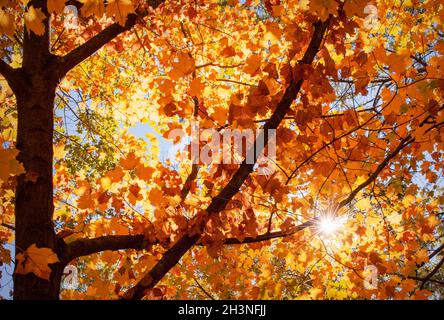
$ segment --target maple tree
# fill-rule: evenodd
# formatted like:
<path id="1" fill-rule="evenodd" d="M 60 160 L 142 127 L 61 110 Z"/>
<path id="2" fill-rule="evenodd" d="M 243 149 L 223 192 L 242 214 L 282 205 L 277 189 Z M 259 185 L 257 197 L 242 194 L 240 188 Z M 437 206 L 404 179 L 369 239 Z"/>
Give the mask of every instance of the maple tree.
<path id="1" fill-rule="evenodd" d="M 0 116 L 0 265 L 13 265 L 14 299 L 193 299 L 423 299 L 442 298 L 444 279 L 443 207 L 444 93 L 444 4 L 439 0 L 167 0 L 0 0 Z M 265 142 L 273 138 L 267 130 L 276 129 L 276 154 L 273 172 L 258 174 L 258 166 L 245 160 L 232 164 L 192 162 L 190 140 L 168 138 L 176 128 L 189 133 L 196 121 L 202 129 L 215 129 L 215 136 L 234 129 L 264 129 Z M 64 268 L 73 265 L 80 274 L 76 288 L 63 288 Z M 172 148 L 180 162 L 161 156 L 164 148 Z"/>

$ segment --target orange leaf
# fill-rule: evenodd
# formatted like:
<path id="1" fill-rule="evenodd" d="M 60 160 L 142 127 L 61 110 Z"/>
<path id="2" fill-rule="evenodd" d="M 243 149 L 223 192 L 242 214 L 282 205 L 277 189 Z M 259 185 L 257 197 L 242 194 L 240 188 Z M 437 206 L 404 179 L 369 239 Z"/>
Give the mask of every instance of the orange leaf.
<path id="1" fill-rule="evenodd" d="M 24 173 L 24 169 L 22 165 L 15 159 L 19 152 L 17 149 L 0 149 L 0 181 L 7 181 L 10 175 L 16 175 Z"/>
<path id="2" fill-rule="evenodd" d="M 39 248 L 35 245 L 37 244 L 33 244 L 27 248 L 25 252 L 17 254 L 17 261 L 18 263 L 16 269 L 16 274 L 27 274 L 32 272 L 37 276 L 44 279 L 49 280 L 51 272 L 49 265 L 60 261 L 57 256 L 50 248 Z"/>
<path id="3" fill-rule="evenodd" d="M 44 13 L 42 12 L 40 8 L 37 8 L 37 9 L 32 6 L 30 6 L 24 17 L 26 26 L 28 30 L 28 31 L 32 31 L 37 35 L 43 35 L 45 31 L 45 27 L 43 23 L 43 21 L 46 17 Z"/>
<path id="4" fill-rule="evenodd" d="M 192 96 L 200 97 L 201 95 L 201 93 L 205 87 L 205 86 L 199 78 L 196 78 L 192 80 L 190 84 L 189 94 Z"/>
<path id="5" fill-rule="evenodd" d="M 135 13 L 134 8 L 134 7 L 131 0 L 109 0 L 107 5 L 106 8 L 106 14 L 111 17 L 114 16 L 118 23 L 123 26 L 125 25 L 127 18 L 127 16 L 131 13 Z"/>
<path id="6" fill-rule="evenodd" d="M 187 53 L 185 52 L 180 52 L 173 60 L 172 65 L 172 69 L 170 73 L 171 78 L 176 80 L 190 74 L 195 71 L 196 67 L 194 58 Z"/>
<path id="7" fill-rule="evenodd" d="M 124 170 L 133 170 L 140 162 L 140 158 L 135 156 L 134 152 L 132 152 L 128 154 L 127 157 L 120 160 L 120 164 Z"/>
<path id="8" fill-rule="evenodd" d="M 262 57 L 258 55 L 252 55 L 247 59 L 246 64 L 243 69 L 244 72 L 251 75 L 252 76 L 256 75 L 259 72 L 262 61 Z"/>

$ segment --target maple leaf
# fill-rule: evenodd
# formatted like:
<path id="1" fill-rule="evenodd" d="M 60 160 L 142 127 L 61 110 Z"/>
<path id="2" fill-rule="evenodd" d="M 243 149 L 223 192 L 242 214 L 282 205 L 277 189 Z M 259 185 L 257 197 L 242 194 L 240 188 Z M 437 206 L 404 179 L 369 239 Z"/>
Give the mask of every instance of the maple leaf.
<path id="1" fill-rule="evenodd" d="M 101 17 L 104 15 L 105 11 L 105 2 L 102 0 L 78 0 L 83 4 L 81 8 L 81 12 L 82 16 L 87 17 L 91 16 L 93 15 L 97 17 Z"/>
<path id="2" fill-rule="evenodd" d="M 135 13 L 134 8 L 134 6 L 131 0 L 109 0 L 106 9 L 106 14 L 111 17 L 114 16 L 119 24 L 123 26 L 125 25 L 128 15 L 132 13 Z"/>
<path id="3" fill-rule="evenodd" d="M 110 178 L 106 176 L 99 179 L 101 180 L 99 181 L 100 185 L 103 190 L 106 190 L 111 186 L 112 182 Z"/>
<path id="4" fill-rule="evenodd" d="M 171 102 L 167 104 L 166 104 L 163 109 L 166 116 L 170 117 L 174 116 L 177 110 L 177 107 L 175 103 Z"/>
<path id="5" fill-rule="evenodd" d="M 129 187 L 129 196 L 128 194 L 129 202 L 133 205 L 135 205 L 137 200 L 139 200 L 143 199 L 143 195 L 142 195 L 139 193 L 141 189 L 137 184 L 134 184 Z"/>
<path id="6" fill-rule="evenodd" d="M 15 159 L 19 152 L 17 149 L 0 149 L 0 181 L 7 181 L 10 175 L 17 175 L 25 172 L 22 164 Z"/>
<path id="7" fill-rule="evenodd" d="M 228 115 L 227 111 L 223 108 L 215 108 L 215 109 L 211 115 L 214 120 L 220 125 L 224 125 L 226 121 Z"/>
<path id="8" fill-rule="evenodd" d="M 95 198 L 91 193 L 89 190 L 88 192 L 86 192 L 79 197 L 77 201 L 77 207 L 80 209 L 87 209 L 94 208 L 95 204 Z"/>
<path id="9" fill-rule="evenodd" d="M 164 196 L 162 192 L 162 191 L 157 188 L 152 188 L 150 191 L 149 195 L 149 199 L 151 203 L 155 206 L 158 206 L 162 204 L 163 202 Z"/>
<path id="10" fill-rule="evenodd" d="M 236 53 L 235 49 L 231 46 L 226 46 L 220 53 L 222 56 L 227 57 L 231 57 L 236 55 Z"/>
<path id="11" fill-rule="evenodd" d="M 45 26 L 43 22 L 47 17 L 45 15 L 41 10 L 42 9 L 38 8 L 37 9 L 32 6 L 30 6 L 25 14 L 24 19 L 25 17 L 25 23 L 28 30 L 33 32 L 38 35 L 43 35 L 45 31 Z"/>
<path id="12" fill-rule="evenodd" d="M 7 264 L 11 263 L 12 259 L 11 258 L 11 254 L 10 250 L 7 249 L 2 246 L 0 246 L 0 262 Z"/>
<path id="13" fill-rule="evenodd" d="M 54 148 L 54 158 L 57 159 L 61 159 L 65 157 L 68 152 L 69 151 L 65 149 L 65 144 L 63 143 L 59 143 L 61 144 L 54 145 L 53 150 Z"/>
<path id="14" fill-rule="evenodd" d="M 326 21 L 330 14 L 333 15 L 337 15 L 337 12 L 339 4 L 334 0 L 310 0 L 310 2 L 309 6 L 310 10 L 316 12 L 318 16 L 322 21 Z"/>
<path id="15" fill-rule="evenodd" d="M 141 165 L 137 166 L 135 171 L 138 178 L 145 181 L 146 182 L 150 182 L 153 174 L 155 171 L 153 168 L 144 166 L 145 165 Z"/>
<path id="16" fill-rule="evenodd" d="M 59 14 L 63 13 L 65 6 L 65 0 L 47 0 L 47 4 L 48 12 L 51 13 L 55 13 Z"/>
<path id="17" fill-rule="evenodd" d="M 259 71 L 261 66 L 262 61 L 262 57 L 258 55 L 251 55 L 247 60 L 243 70 L 244 70 L 244 72 L 251 75 L 252 76 L 256 75 Z"/>
<path id="18" fill-rule="evenodd" d="M 282 175 L 278 172 L 276 172 L 270 177 L 262 176 L 262 175 L 257 177 L 257 180 L 260 186 L 262 187 L 263 191 L 269 193 L 274 196 L 277 200 L 277 201 L 281 201 L 286 188 L 284 184 L 283 183 L 283 179 Z"/>
<path id="19" fill-rule="evenodd" d="M 189 54 L 186 52 L 179 52 L 173 59 L 172 64 L 171 62 L 172 70 L 170 71 L 170 75 L 172 79 L 178 79 L 188 75 L 195 71 L 196 67 L 194 58 Z"/>
<path id="20" fill-rule="evenodd" d="M 38 248 L 36 244 L 32 244 L 22 253 L 17 254 L 16 259 L 17 259 L 16 274 L 24 274 L 33 273 L 37 276 L 43 279 L 49 280 L 51 272 L 51 267 L 50 269 L 49 264 L 60 262 L 57 256 L 50 248 Z"/>
<path id="21" fill-rule="evenodd" d="M 190 86 L 189 93 L 191 96 L 201 97 L 201 94 L 205 86 L 199 78 L 195 78 L 190 82 Z"/>
<path id="22" fill-rule="evenodd" d="M 420 249 L 416 254 L 416 262 L 419 264 L 427 263 L 429 260 L 429 255 L 427 250 L 423 249 Z"/>
<path id="23" fill-rule="evenodd" d="M 277 23 L 270 23 L 266 24 L 266 32 L 265 32 L 263 40 L 268 41 L 272 42 L 270 43 L 275 43 L 280 40 L 281 36 L 282 36 L 282 32 L 279 27 L 279 24 Z"/>
<path id="24" fill-rule="evenodd" d="M 135 153 L 133 152 L 132 152 L 128 154 L 126 158 L 123 158 L 120 160 L 120 164 L 124 170 L 131 170 L 136 168 L 140 163 L 140 157 L 136 157 Z"/>
<path id="25" fill-rule="evenodd" d="M 347 17 L 352 17 L 356 15 L 360 17 L 364 16 L 364 9 L 368 3 L 368 1 L 366 0 L 346 0 L 344 6 L 344 10 L 346 13 Z"/>
<path id="26" fill-rule="evenodd" d="M 111 181 L 107 182 L 108 187 L 111 183 L 112 182 L 120 182 L 123 178 L 126 175 L 121 166 L 119 166 L 114 169 L 108 172 L 106 176 L 106 177 Z"/>
<path id="27" fill-rule="evenodd" d="M 13 15 L 0 9 L 0 33 L 2 33 L 11 36 L 14 34 L 15 27 L 14 24 L 14 19 Z"/>

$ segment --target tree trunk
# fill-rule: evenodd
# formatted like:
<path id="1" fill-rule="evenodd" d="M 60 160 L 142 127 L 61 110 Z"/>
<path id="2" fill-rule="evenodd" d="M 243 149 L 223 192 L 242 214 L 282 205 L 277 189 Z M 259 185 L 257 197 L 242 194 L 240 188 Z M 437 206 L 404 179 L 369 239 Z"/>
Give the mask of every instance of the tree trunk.
<path id="1" fill-rule="evenodd" d="M 43 79 L 39 74 L 33 72 L 29 75 L 31 82 L 24 92 L 17 94 L 18 119 L 17 140 L 17 147 L 20 151 L 18 158 L 23 164 L 27 174 L 21 175 L 18 179 L 16 191 L 16 229 L 15 233 L 16 239 L 16 249 L 17 253 L 25 250 L 34 243 L 39 247 L 50 248 L 60 256 L 61 252 L 52 223 L 53 209 L 53 189 L 52 174 L 53 168 L 52 164 L 53 154 L 53 110 L 55 90 L 56 85 L 47 79 Z M 62 270 L 58 270 L 62 267 L 56 264 L 51 275 L 50 282 L 36 276 L 32 273 L 25 275 L 16 274 L 14 278 L 14 299 L 57 299 L 59 295 L 59 286 Z"/>
<path id="2" fill-rule="evenodd" d="M 23 64 L 21 70 L 22 84 L 15 91 L 18 113 L 17 148 L 20 152 L 17 158 L 24 166 L 26 173 L 18 177 L 16 190 L 15 213 L 15 222 L 16 254 L 25 251 L 30 245 L 34 244 L 38 247 L 51 248 L 58 256 L 61 261 L 63 243 L 57 239 L 52 222 L 54 208 L 53 201 L 53 132 L 54 118 L 53 111 L 55 91 L 59 81 L 53 68 L 54 57 L 49 50 L 49 22 L 46 18 L 45 25 L 45 32 L 42 36 L 38 36 L 25 30 L 23 49 Z M 14 275 L 14 299 L 59 299 L 60 282 L 63 270 L 63 263 L 49 265 L 52 269 L 49 281 L 38 277 L 32 273 Z"/>

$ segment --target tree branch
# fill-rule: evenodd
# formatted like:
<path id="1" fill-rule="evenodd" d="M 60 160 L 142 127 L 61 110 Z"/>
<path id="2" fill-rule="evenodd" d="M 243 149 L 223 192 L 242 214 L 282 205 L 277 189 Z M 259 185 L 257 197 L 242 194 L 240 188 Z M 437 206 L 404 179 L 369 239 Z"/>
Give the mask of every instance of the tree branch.
<path id="1" fill-rule="evenodd" d="M 158 243 L 158 241 L 153 241 L 151 242 L 146 239 L 144 234 L 138 234 L 136 235 L 115 235 L 103 236 L 95 238 L 89 238 L 79 239 L 67 244 L 65 251 L 66 261 L 67 262 L 79 257 L 93 254 L 108 250 L 114 251 L 118 250 L 131 249 L 140 250 L 149 249 L 149 247 Z M 226 238 L 223 242 L 224 245 L 238 245 L 262 242 L 278 238 L 283 238 L 291 236 L 315 224 L 316 223 L 316 219 L 311 220 L 296 226 L 292 230 L 270 232 L 254 237 L 247 237 L 242 240 L 235 238 Z M 14 228 L 8 225 L 3 224 L 1 225 L 14 230 Z M 203 246 L 199 241 L 196 245 Z"/>
<path id="2" fill-rule="evenodd" d="M 212 300 L 215 300 L 215 298 L 200 284 L 198 280 L 195 277 L 193 278 L 195 282 L 197 285 L 206 296 Z"/>
<path id="3" fill-rule="evenodd" d="M 0 73 L 6 80 L 13 91 L 15 92 L 19 87 L 22 83 L 22 78 L 20 74 L 21 69 L 16 69 L 11 67 L 11 66 L 1 59 L 0 60 Z"/>
<path id="4" fill-rule="evenodd" d="M 443 258 L 428 275 L 424 277 L 412 276 L 404 276 L 400 274 L 395 274 L 403 278 L 408 279 L 416 280 L 417 281 L 422 282 L 421 286 L 421 290 L 424 286 L 426 282 L 432 282 L 440 285 L 444 285 L 444 282 L 435 279 L 431 279 L 437 272 L 440 268 L 444 262 L 444 256 Z M 437 248 L 428 256 L 429 260 L 429 261 L 436 255 L 441 252 L 444 248 L 444 243 Z M 425 265 L 426 265 L 426 262 L 424 262 L 419 265 L 417 269 L 419 269 Z"/>
<path id="5" fill-rule="evenodd" d="M 72 260 L 79 257 L 93 254 L 109 250 L 113 251 L 130 249 L 141 250 L 148 249 L 159 242 L 157 240 L 151 242 L 146 239 L 144 234 L 138 234 L 136 235 L 115 235 L 103 236 L 95 238 L 86 238 L 76 240 L 66 245 L 64 253 L 65 257 L 64 262 L 68 263 Z M 296 226 L 292 229 L 287 231 L 278 231 L 267 233 L 253 237 L 247 237 L 242 240 L 235 238 L 228 238 L 224 240 L 223 245 L 238 245 L 254 243 L 271 240 L 277 238 L 283 238 L 291 236 L 298 232 L 303 230 L 315 224 L 316 219 L 311 220 Z M 13 227 L 2 223 L 1 225 L 14 230 Z M 203 244 L 199 242 L 195 244 L 203 247 Z"/>
<path id="6" fill-rule="evenodd" d="M 283 238 L 291 236 L 315 224 L 317 220 L 313 219 L 301 224 L 296 226 L 292 229 L 288 231 L 278 231 L 267 233 L 253 237 L 245 237 L 242 241 L 236 238 L 228 238 L 224 240 L 223 244 L 228 245 L 247 244 L 254 243 L 271 240 L 277 238 Z"/>
<path id="7" fill-rule="evenodd" d="M 367 180 L 362 183 L 352 191 L 346 199 L 342 200 L 339 204 L 338 209 L 343 207 L 352 201 L 360 191 L 372 183 L 377 177 L 382 170 L 389 164 L 390 160 L 400 153 L 400 151 L 415 140 L 409 135 L 403 138 L 395 150 L 387 155 L 384 160 L 380 163 L 375 171 L 369 176 Z"/>
<path id="8" fill-rule="evenodd" d="M 198 160 L 196 159 L 192 159 L 192 169 L 185 182 L 181 190 L 181 198 L 182 202 L 185 201 L 185 200 L 189 193 L 191 189 L 193 183 L 197 177 L 199 171 L 199 167 L 197 163 L 193 162 Z M 199 109 L 199 101 L 198 97 L 194 96 L 192 98 L 194 106 L 194 110 L 193 115 L 194 121 L 198 117 Z M 197 73 L 193 72 L 193 79 L 195 78 L 196 74 Z"/>
<path id="9" fill-rule="evenodd" d="M 430 260 L 436 255 L 441 252 L 444 248 L 444 243 L 442 244 L 432 252 L 429 256 L 429 260 Z"/>
<path id="10" fill-rule="evenodd" d="M 13 226 L 2 222 L 0 225 L 10 230 L 14 231 L 15 229 L 15 227 Z"/>
<path id="11" fill-rule="evenodd" d="M 404 278 L 409 279 L 410 279 L 422 282 L 424 281 L 424 279 L 419 277 L 413 276 L 408 276 Z M 444 286 L 444 282 L 442 281 L 441 281 L 434 279 L 430 279 L 427 281 L 432 282 L 436 284 L 440 284 L 438 285 Z"/>
<path id="12" fill-rule="evenodd" d="M 419 288 L 423 289 L 424 285 L 429 281 L 430 281 L 433 276 L 438 272 L 444 263 L 444 257 L 443 257 L 430 273 L 420 281 L 422 281 L 421 287 Z"/>
<path id="13" fill-rule="evenodd" d="M 195 227 L 192 232 L 188 233 L 183 236 L 168 250 L 164 254 L 155 266 L 132 288 L 126 292 L 124 299 L 139 299 L 143 298 L 145 290 L 153 288 L 165 275 L 181 258 L 191 247 L 195 245 L 200 238 L 206 224 L 210 218 L 224 210 L 226 206 L 233 196 L 237 193 L 244 182 L 253 170 L 254 163 L 247 163 L 247 156 L 228 183 L 222 190 L 211 202 L 206 210 L 206 214 L 200 217 L 200 220 L 196 221 Z M 276 129 L 284 118 L 293 102 L 298 94 L 303 82 L 302 78 L 296 81 L 292 79 L 269 121 L 264 125 L 263 136 L 258 138 L 255 142 L 253 150 L 255 162 L 269 139 L 268 131 L 271 129 Z M 314 33 L 302 60 L 298 63 L 308 65 L 312 63 L 319 49 L 327 29 L 329 22 L 328 18 L 324 23 L 319 21 L 314 24 Z M 260 147 L 257 143 L 259 138 L 264 142 Z"/>
<path id="14" fill-rule="evenodd" d="M 153 244 L 148 241 L 142 233 L 137 235 L 114 235 L 91 238 L 79 239 L 72 242 L 67 245 L 65 250 L 66 262 L 68 262 L 78 257 L 89 255 L 108 250 L 134 249 L 139 250 L 146 249 Z"/>
<path id="15" fill-rule="evenodd" d="M 0 74 L 3 75 L 7 81 L 9 77 L 11 77 L 14 71 L 13 71 L 14 69 L 8 64 L 2 60 L 0 58 Z"/>
<path id="16" fill-rule="evenodd" d="M 74 49 L 63 57 L 59 57 L 58 68 L 57 68 L 60 77 L 64 76 L 67 72 L 86 59 L 112 40 L 118 36 L 134 27 L 138 19 L 142 19 L 149 14 L 148 10 L 138 11 L 136 14 L 128 14 L 125 26 L 122 26 L 118 23 L 114 23 L 109 26 L 83 44 Z M 149 0 L 148 2 L 153 9 L 155 9 L 166 0 Z"/>

